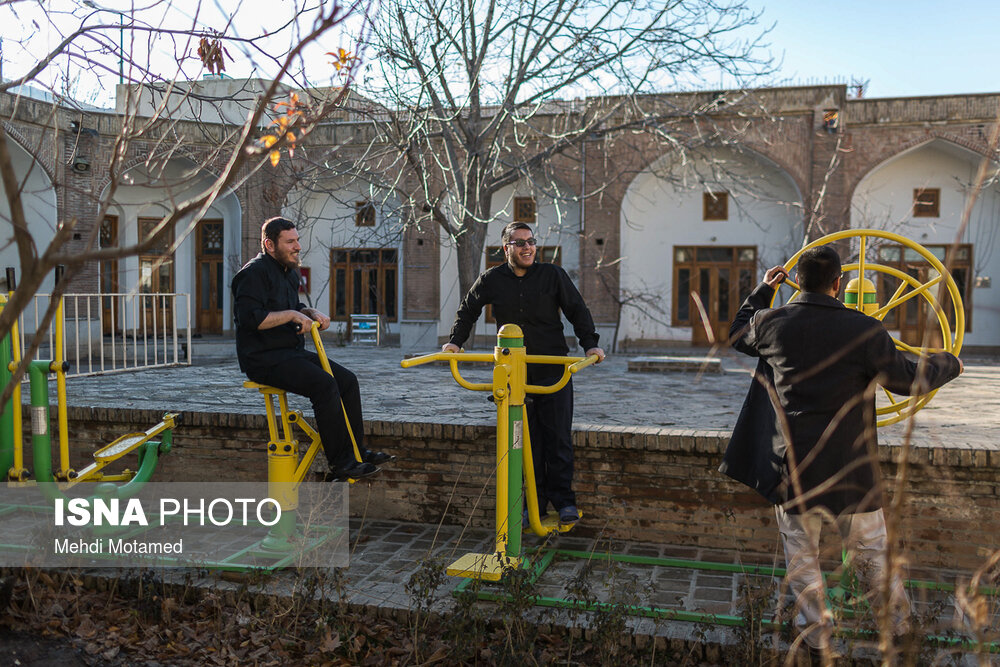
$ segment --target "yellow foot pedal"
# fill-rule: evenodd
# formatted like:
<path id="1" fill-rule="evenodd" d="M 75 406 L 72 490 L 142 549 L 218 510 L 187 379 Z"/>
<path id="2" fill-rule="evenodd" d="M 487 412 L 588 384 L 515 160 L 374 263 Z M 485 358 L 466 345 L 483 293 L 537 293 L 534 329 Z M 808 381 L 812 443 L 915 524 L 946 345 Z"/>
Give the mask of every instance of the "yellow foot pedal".
<path id="1" fill-rule="evenodd" d="M 458 559 L 447 568 L 446 573 L 450 576 L 458 576 L 467 578 L 480 579 L 488 581 L 500 581 L 503 573 L 506 569 L 517 568 L 521 562 L 519 558 L 503 556 L 499 558 L 497 554 L 489 554 L 469 553 Z"/>
<path id="2" fill-rule="evenodd" d="M 546 515 L 546 520 L 551 519 L 555 525 L 555 529 L 561 532 L 568 532 L 577 525 L 584 515 L 582 511 L 577 510 L 577 520 L 568 523 L 564 523 L 560 521 L 557 514 Z"/>
<path id="3" fill-rule="evenodd" d="M 106 462 L 113 461 L 130 452 L 141 445 L 152 437 L 146 433 L 132 433 L 120 437 L 111 443 L 96 451 L 93 456 L 98 462 Z"/>
<path id="4" fill-rule="evenodd" d="M 569 531 L 576 526 L 579 521 L 570 523 L 561 523 L 557 513 L 549 513 L 544 516 L 540 517 L 540 521 L 543 531 L 540 536 L 548 535 L 555 532 L 564 533 Z M 525 528 L 525 532 L 534 533 L 531 528 Z M 582 519 L 583 513 L 578 511 L 578 516 Z"/>

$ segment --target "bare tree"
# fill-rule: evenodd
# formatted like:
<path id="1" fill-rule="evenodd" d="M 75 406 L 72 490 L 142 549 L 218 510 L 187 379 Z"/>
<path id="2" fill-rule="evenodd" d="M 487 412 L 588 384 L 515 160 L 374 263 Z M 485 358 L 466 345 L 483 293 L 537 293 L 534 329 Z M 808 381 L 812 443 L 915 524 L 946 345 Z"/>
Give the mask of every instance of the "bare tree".
<path id="1" fill-rule="evenodd" d="M 527 180 L 535 190 L 555 199 L 587 195 L 576 190 L 580 171 L 572 172 L 582 142 L 642 129 L 670 140 L 669 123 L 692 118 L 691 112 L 637 98 L 640 93 L 690 86 L 707 74 L 741 79 L 763 70 L 768 61 L 759 57 L 760 37 L 743 40 L 741 31 L 759 18 L 742 1 L 638 2 L 631 0 L 567 3 L 553 0 L 525 4 L 510 1 L 400 0 L 382 9 L 373 24 L 367 50 L 374 55 L 358 88 L 376 103 L 369 107 L 378 132 L 365 152 L 345 160 L 330 160 L 323 166 L 366 179 L 393 193 L 417 225 L 432 223 L 443 229 L 457 247 L 460 289 L 468 290 L 479 271 L 488 221 L 494 216 L 494 196 L 504 188 Z M 591 102 L 564 99 L 597 93 Z"/>
<path id="2" fill-rule="evenodd" d="M 16 168 L 8 132 L 0 132 L 0 172 L 10 216 L 0 222 L 4 237 L 18 249 L 20 281 L 0 316 L 0 337 L 6 334 L 56 265 L 66 265 L 68 279 L 95 262 L 136 255 L 167 243 L 172 253 L 221 195 L 239 188 L 259 170 L 272 168 L 306 138 L 345 99 L 358 61 L 355 48 L 342 48 L 309 65 L 329 73 L 327 88 L 316 88 L 304 77 L 305 64 L 317 42 L 353 13 L 365 16 L 368 5 L 349 0 L 312 5 L 298 1 L 274 7 L 256 28 L 238 29 L 232 18 L 208 29 L 200 16 L 214 6 L 157 0 L 127 13 L 106 9 L 87 1 L 64 10 L 11 3 L 2 8 L 3 20 L 20 25 L 20 40 L 5 37 L 3 52 L 31 62 L 16 78 L 0 82 L 0 92 L 17 93 L 4 104 L 3 121 L 31 127 L 35 140 L 23 149 L 33 158 L 27 172 L 42 169 L 36 157 L 51 149 L 57 163 L 52 172 L 53 187 L 85 205 L 60 208 L 52 240 L 45 243 L 26 210 L 26 176 Z M 137 178 L 162 185 L 161 216 L 134 241 L 114 247 L 97 247 L 101 223 L 119 191 Z M 86 166 L 94 174 L 85 188 L 66 176 L 80 142 L 111 142 L 108 161 Z M 78 85 L 102 87 L 115 78 L 128 86 L 118 89 L 119 107 L 115 113 L 79 104 L 65 94 Z M 234 62 L 248 72 L 266 71 L 267 79 L 250 79 L 254 85 L 236 83 L 223 94 L 212 94 L 195 80 L 206 72 L 216 76 Z M 81 121 L 63 149 L 68 119 L 75 110 L 112 117 L 113 135 L 81 132 Z M 47 91 L 41 97 L 51 103 L 46 117 L 28 116 L 23 95 L 38 98 L 37 90 Z M 166 166 L 174 157 L 184 157 L 193 167 L 167 179 Z M 54 47 L 36 57 L 34 47 L 43 35 L 57 35 Z M 40 341 L 38 336 L 15 375 L 16 382 Z M 50 305 L 37 330 L 47 330 L 55 309 Z M 57 284 L 53 296 L 60 297 L 71 280 Z M 68 244 L 74 236 L 86 243 Z M 237 5 L 230 17 L 245 9 Z"/>

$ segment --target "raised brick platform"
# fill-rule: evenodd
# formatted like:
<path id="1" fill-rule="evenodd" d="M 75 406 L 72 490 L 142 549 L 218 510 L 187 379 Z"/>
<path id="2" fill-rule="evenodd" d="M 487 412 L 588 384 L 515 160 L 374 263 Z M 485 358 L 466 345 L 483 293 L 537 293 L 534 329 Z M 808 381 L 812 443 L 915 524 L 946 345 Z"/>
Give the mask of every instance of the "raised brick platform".
<path id="1" fill-rule="evenodd" d="M 659 372 L 663 373 L 678 372 L 713 373 L 721 374 L 723 370 L 721 359 L 710 357 L 655 356 L 643 356 L 629 359 L 627 370 L 635 372 Z"/>

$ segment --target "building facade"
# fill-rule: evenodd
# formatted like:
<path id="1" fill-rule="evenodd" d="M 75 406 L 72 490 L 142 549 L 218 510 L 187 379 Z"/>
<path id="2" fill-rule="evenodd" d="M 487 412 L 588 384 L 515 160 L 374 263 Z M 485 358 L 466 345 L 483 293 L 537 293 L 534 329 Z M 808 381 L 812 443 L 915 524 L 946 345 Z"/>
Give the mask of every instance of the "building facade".
<path id="1" fill-rule="evenodd" d="M 723 337 L 740 302 L 769 266 L 785 262 L 807 241 L 837 230 L 871 228 L 897 232 L 925 246 L 949 266 L 964 301 L 967 346 L 1000 347 L 1000 293 L 990 286 L 1000 267 L 995 241 L 1000 225 L 1000 191 L 995 150 L 989 146 L 1000 106 L 1000 94 L 884 99 L 849 99 L 845 85 L 669 95 L 670 104 L 691 114 L 673 130 L 690 139 L 683 151 L 664 141 L 662 133 L 635 131 L 613 142 L 600 137 L 578 146 L 556 187 L 542 188 L 525 180 L 494 195 L 482 268 L 501 260 L 499 230 L 513 219 L 536 225 L 540 258 L 566 267 L 590 306 L 604 338 L 628 349 L 709 343 Z M 301 223 L 304 300 L 329 313 L 343 332 L 353 314 L 379 313 L 387 332 L 413 351 L 435 349 L 448 330 L 461 297 L 455 252 L 446 233 L 430 224 L 417 224 L 401 198 L 313 165 L 307 179 L 291 158 L 274 168 L 248 169 L 206 209 L 193 211 L 139 255 L 95 263 L 76 275 L 70 291 L 89 293 L 149 292 L 191 294 L 190 311 L 166 313 L 180 326 L 202 334 L 224 334 L 232 330 L 232 305 L 228 287 L 235 272 L 258 251 L 260 222 L 281 213 Z M 125 247 L 154 230 L 164 215 L 206 188 L 225 165 L 219 149 L 239 127 L 240 107 L 205 113 L 178 106 L 169 123 L 123 150 L 115 144 L 125 112 L 150 113 L 159 100 L 138 95 L 130 104 L 124 87 L 117 111 L 82 111 L 9 95 L 0 96 L 0 108 L 30 230 L 41 249 L 69 219 L 77 220 L 68 248 L 82 250 L 96 224 L 100 247 Z M 315 129 L 306 148 L 315 155 L 336 150 L 340 160 L 361 159 L 372 138 L 373 126 L 344 112 Z M 928 266 L 907 250 L 885 242 L 869 256 L 924 283 L 933 277 Z M 887 316 L 888 327 L 911 339 L 923 334 L 929 310 L 924 300 L 916 299 Z M 101 313 L 101 327 L 127 328 L 137 321 L 135 312 Z M 229 81 L 197 83 L 240 91 L 260 91 L 261 81 Z M 9 243 L 0 253 L 2 266 L 18 266 L 17 249 Z M 887 300 L 899 281 L 879 277 L 880 300 Z M 480 343 L 496 335 L 487 316 L 476 329 Z M 125 176 L 112 185 L 107 173 L 116 159 Z M 0 200 L 0 224 L 10 224 L 7 199 Z"/>

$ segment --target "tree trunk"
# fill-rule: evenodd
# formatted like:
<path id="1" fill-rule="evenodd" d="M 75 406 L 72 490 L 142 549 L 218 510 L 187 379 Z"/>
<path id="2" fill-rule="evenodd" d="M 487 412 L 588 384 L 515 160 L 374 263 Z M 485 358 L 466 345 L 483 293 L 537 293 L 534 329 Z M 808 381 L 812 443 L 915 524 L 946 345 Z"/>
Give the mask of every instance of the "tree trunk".
<path id="1" fill-rule="evenodd" d="M 466 219 L 463 223 L 463 231 L 456 240 L 457 246 L 458 269 L 460 294 L 464 297 L 469 291 L 479 274 L 482 263 L 487 226 L 485 223 L 470 219 Z"/>
<path id="2" fill-rule="evenodd" d="M 482 264 L 487 228 L 492 206 L 492 194 L 479 188 L 477 183 L 470 183 L 466 189 L 467 209 L 459 226 L 461 232 L 456 238 L 460 292 L 463 298 L 472 286 L 479 274 Z"/>

